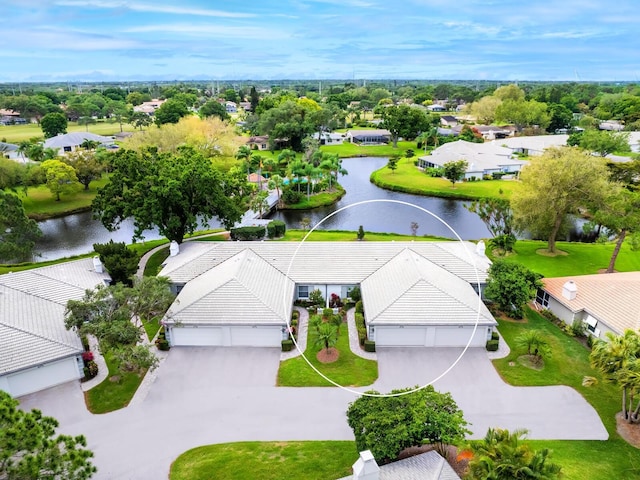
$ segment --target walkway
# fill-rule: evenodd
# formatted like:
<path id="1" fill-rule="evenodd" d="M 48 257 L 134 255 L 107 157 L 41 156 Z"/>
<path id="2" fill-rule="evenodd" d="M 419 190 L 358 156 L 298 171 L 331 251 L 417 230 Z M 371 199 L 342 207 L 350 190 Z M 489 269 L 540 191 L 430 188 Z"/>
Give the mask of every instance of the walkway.
<path id="1" fill-rule="evenodd" d="M 294 343 L 294 348 L 288 352 L 282 352 L 280 358 L 282 361 L 299 356 L 306 350 L 308 333 L 308 323 L 309 317 L 308 312 L 305 308 L 294 306 L 293 309 L 299 312 L 297 343 Z"/>
<path id="2" fill-rule="evenodd" d="M 349 336 L 349 342 L 351 351 L 356 355 L 366 359 L 377 361 L 377 357 L 376 353 L 372 352 L 366 352 L 362 349 L 360 345 L 359 340 L 357 329 L 355 321 L 355 308 L 352 308 L 347 311 L 347 317 Z"/>

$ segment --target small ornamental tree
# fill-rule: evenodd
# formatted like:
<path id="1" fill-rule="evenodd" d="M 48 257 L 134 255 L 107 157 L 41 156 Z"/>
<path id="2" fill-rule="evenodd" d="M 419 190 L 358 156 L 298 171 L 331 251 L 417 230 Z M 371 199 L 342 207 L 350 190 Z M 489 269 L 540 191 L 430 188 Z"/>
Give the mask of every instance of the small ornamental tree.
<path id="1" fill-rule="evenodd" d="M 353 430 L 358 451 L 370 450 L 378 462 L 387 462 L 395 460 L 403 449 L 421 445 L 425 442 L 435 444 L 439 452 L 443 454 L 446 444 L 456 444 L 462 441 L 469 432 L 465 427 L 469 424 L 463 419 L 463 414 L 449 393 L 439 393 L 430 385 L 411 393 L 401 394 L 412 389 L 396 390 L 390 392 L 395 396 L 362 396 L 350 404 L 347 413 L 348 424 Z M 379 395 L 377 391 L 369 391 L 370 394 Z"/>
<path id="2" fill-rule="evenodd" d="M 74 168 L 58 160 L 46 160 L 41 165 L 43 171 L 46 179 L 46 186 L 55 197 L 56 201 L 60 201 L 62 193 L 66 195 L 75 193 L 82 189 L 82 186 L 79 182 Z"/>
<path id="3" fill-rule="evenodd" d="M 452 187 L 456 185 L 454 184 L 461 179 L 464 175 L 468 166 L 468 162 L 465 160 L 459 160 L 447 162 L 443 164 L 444 176 L 446 178 L 452 183 Z"/>
<path id="4" fill-rule="evenodd" d="M 360 225 L 357 232 L 357 239 L 361 241 L 362 240 L 363 240 L 365 236 L 365 232 L 362 225 Z"/>
<path id="5" fill-rule="evenodd" d="M 83 480 L 91 478 L 97 470 L 90 460 L 93 456 L 92 452 L 86 448 L 87 443 L 84 436 L 55 435 L 55 431 L 59 424 L 55 418 L 45 416 L 38 410 L 25 411 L 18 408 L 19 402 L 6 393 L 0 390 L 0 479 L 40 480 L 47 479 Z"/>
<path id="6" fill-rule="evenodd" d="M 124 242 L 114 242 L 111 239 L 109 242 L 102 244 L 97 243 L 93 245 L 94 250 L 99 256 L 102 263 L 111 277 L 113 284 L 120 283 L 131 285 L 131 277 L 137 272 L 139 259 L 137 253 L 127 247 Z"/>
<path id="7" fill-rule="evenodd" d="M 497 260 L 490 266 L 487 284 L 485 291 L 486 296 L 497 304 L 502 311 L 513 318 L 522 318 L 524 306 L 535 297 L 536 292 L 542 285 L 539 274 L 533 272 L 521 264 L 505 260 Z"/>
<path id="8" fill-rule="evenodd" d="M 398 164 L 398 160 L 399 160 L 398 156 L 392 156 L 388 159 L 387 168 L 389 169 L 394 173 L 397 168 Z"/>

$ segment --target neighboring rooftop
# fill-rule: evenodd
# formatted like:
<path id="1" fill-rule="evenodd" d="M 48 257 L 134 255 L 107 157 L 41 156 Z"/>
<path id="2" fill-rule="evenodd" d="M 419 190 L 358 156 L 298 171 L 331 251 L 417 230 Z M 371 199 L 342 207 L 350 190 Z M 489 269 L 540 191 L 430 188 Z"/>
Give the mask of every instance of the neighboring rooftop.
<path id="1" fill-rule="evenodd" d="M 379 472 L 377 473 L 377 480 L 460 480 L 460 478 L 446 460 L 434 450 L 416 455 L 387 464 L 379 466 Z M 339 480 L 353 480 L 357 479 L 357 475 L 352 475 Z M 362 452 L 361 456 L 366 453 L 368 452 Z M 367 479 L 376 477 L 366 477 Z"/>
<path id="2" fill-rule="evenodd" d="M 58 149 L 66 147 L 73 147 L 81 145 L 85 140 L 89 140 L 97 142 L 101 144 L 110 144 L 114 141 L 109 137 L 94 134 L 90 132 L 70 132 L 72 133 L 63 134 L 52 137 L 46 140 L 44 143 L 44 148 L 56 148 Z"/>

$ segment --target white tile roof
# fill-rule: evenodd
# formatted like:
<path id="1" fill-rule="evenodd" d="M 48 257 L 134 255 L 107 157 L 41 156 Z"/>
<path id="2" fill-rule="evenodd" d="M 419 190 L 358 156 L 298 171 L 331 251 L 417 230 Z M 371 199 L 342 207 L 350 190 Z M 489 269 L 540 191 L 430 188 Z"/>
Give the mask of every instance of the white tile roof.
<path id="1" fill-rule="evenodd" d="M 83 348 L 77 334 L 64 328 L 64 313 L 67 299 L 81 299 L 85 290 L 103 282 L 109 275 L 92 272 L 93 266 L 92 258 L 80 260 L 26 271 L 0 275 L 0 374 L 8 373 L 80 353 Z"/>
<path id="2" fill-rule="evenodd" d="M 606 324 L 620 335 L 627 329 L 640 330 L 640 271 L 605 274 L 597 274 L 566 277 L 546 278 L 542 279 L 545 290 L 559 302 L 575 313 L 585 311 Z M 562 296 L 563 285 L 571 279 L 577 288 L 575 300 L 569 300 Z"/>
<path id="3" fill-rule="evenodd" d="M 475 143 L 462 140 L 447 143 L 432 151 L 430 155 L 419 157 L 429 162 L 441 166 L 448 162 L 464 159 L 468 162 L 467 172 L 479 172 L 499 169 L 504 166 L 525 165 L 527 162 L 512 157 L 512 149 L 493 142 Z"/>
<path id="4" fill-rule="evenodd" d="M 72 147 L 81 145 L 85 140 L 89 140 L 99 142 L 102 144 L 109 144 L 114 142 L 111 138 L 91 133 L 92 132 L 73 132 L 65 134 L 59 135 L 47 139 L 44 143 L 44 148 L 63 148 L 66 146 Z"/>
<path id="5" fill-rule="evenodd" d="M 495 325 L 497 323 L 468 282 L 410 250 L 405 249 L 361 283 L 361 290 L 368 323 L 372 325 L 389 324 L 414 324 L 418 325 L 469 324 Z"/>
<path id="6" fill-rule="evenodd" d="M 188 283 L 182 290 L 179 296 L 165 316 L 165 323 L 212 324 L 272 324 L 285 325 L 291 313 L 291 301 L 295 283 L 255 253 L 250 249 L 245 249 Z"/>
<path id="7" fill-rule="evenodd" d="M 431 451 L 416 455 L 387 464 L 379 466 L 379 480 L 460 480 L 460 478 L 442 456 L 435 451 Z M 349 476 L 339 480 L 353 480 L 353 476 Z"/>

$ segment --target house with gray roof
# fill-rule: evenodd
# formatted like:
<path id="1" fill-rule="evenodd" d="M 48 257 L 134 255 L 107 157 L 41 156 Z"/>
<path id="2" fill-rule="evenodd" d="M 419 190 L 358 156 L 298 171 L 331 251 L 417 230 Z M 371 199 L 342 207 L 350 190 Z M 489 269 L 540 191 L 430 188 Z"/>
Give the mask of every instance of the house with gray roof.
<path id="1" fill-rule="evenodd" d="M 460 480 L 460 478 L 443 457 L 434 450 L 409 457 L 387 464 L 379 466 L 370 451 L 366 450 L 360 453 L 358 460 L 352 466 L 353 475 L 339 479 L 343 480 Z"/>
<path id="2" fill-rule="evenodd" d="M 113 145 L 114 141 L 112 138 L 94 134 L 90 132 L 70 132 L 72 133 L 62 134 L 47 139 L 44 143 L 44 148 L 52 148 L 58 150 L 60 155 L 63 155 L 71 152 L 79 148 L 84 142 L 88 140 L 96 142 L 100 145 L 104 146 Z"/>
<path id="3" fill-rule="evenodd" d="M 362 145 L 380 145 L 389 143 L 392 134 L 386 129 L 370 129 L 368 130 L 350 130 L 345 133 L 345 141 Z"/>
<path id="4" fill-rule="evenodd" d="M 308 300 L 312 291 L 319 290 L 327 303 L 333 294 L 345 299 L 353 287 L 360 285 L 369 339 L 387 346 L 484 346 L 496 323 L 480 299 L 490 262 L 482 250 L 467 242 L 189 242 L 181 245 L 179 254 L 168 258 L 160 275 L 170 278 L 173 290 L 178 296 L 163 320 L 169 341 L 174 345 L 263 346 L 278 347 L 287 336 L 287 323 L 294 300 Z"/>
<path id="5" fill-rule="evenodd" d="M 89 258 L 25 271 L 0 275 L 0 389 L 16 397 L 28 394 L 66 382 L 79 379 L 83 376 L 82 345 L 78 335 L 64 327 L 64 317 L 67 300 L 80 300 L 86 290 L 109 281 L 109 275 L 97 270 L 93 260 Z"/>
<path id="6" fill-rule="evenodd" d="M 13 160 L 19 161 L 23 161 L 23 159 L 18 151 L 19 146 L 11 143 L 0 142 L 0 154 L 6 158 Z"/>

